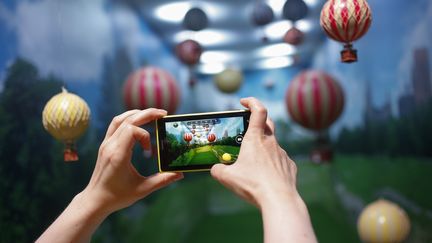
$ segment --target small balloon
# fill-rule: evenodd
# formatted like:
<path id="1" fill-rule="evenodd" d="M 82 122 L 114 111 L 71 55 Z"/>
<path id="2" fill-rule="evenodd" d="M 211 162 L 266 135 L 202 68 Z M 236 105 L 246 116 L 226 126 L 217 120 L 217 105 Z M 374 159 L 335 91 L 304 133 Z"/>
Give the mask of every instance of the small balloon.
<path id="1" fill-rule="evenodd" d="M 243 81 L 243 76 L 241 72 L 233 69 L 228 68 L 226 69 L 220 73 L 215 75 L 214 78 L 214 82 L 219 90 L 225 93 L 233 93 L 237 91 L 241 86 Z"/>
<path id="2" fill-rule="evenodd" d="M 212 133 L 208 135 L 207 138 L 207 139 L 210 143 L 215 141 L 216 139 L 216 135 Z"/>
<path id="3" fill-rule="evenodd" d="M 274 14 L 272 9 L 269 5 L 264 2 L 256 2 L 254 5 L 252 12 L 252 21 L 255 25 L 259 26 L 263 26 L 268 24 L 273 21 L 274 17 Z"/>
<path id="4" fill-rule="evenodd" d="M 297 21 L 306 17 L 308 13 L 308 8 L 306 4 L 303 0 L 287 0 L 284 5 L 283 8 L 283 14 L 282 14 L 284 18 L 293 21 Z"/>
<path id="5" fill-rule="evenodd" d="M 183 135 L 183 139 L 188 143 L 192 140 L 192 134 L 188 133 L 186 133 Z"/>
<path id="6" fill-rule="evenodd" d="M 287 43 L 293 45 L 298 45 L 302 43 L 304 39 L 304 33 L 295 27 L 292 27 L 292 28 L 288 30 L 284 36 L 283 40 Z"/>
<path id="7" fill-rule="evenodd" d="M 176 54 L 180 61 L 187 65 L 194 65 L 198 63 L 200 59 L 200 57 L 202 53 L 202 49 L 201 45 L 197 42 L 193 40 L 186 40 L 176 45 L 175 50 Z"/>
<path id="8" fill-rule="evenodd" d="M 173 125 L 174 128 L 177 128 L 179 126 L 177 125 L 179 124 L 175 123 Z"/>
<path id="9" fill-rule="evenodd" d="M 208 25 L 208 19 L 206 14 L 202 9 L 195 7 L 189 10 L 186 14 L 183 20 L 183 24 L 186 29 L 195 31 L 199 31 L 207 27 Z"/>

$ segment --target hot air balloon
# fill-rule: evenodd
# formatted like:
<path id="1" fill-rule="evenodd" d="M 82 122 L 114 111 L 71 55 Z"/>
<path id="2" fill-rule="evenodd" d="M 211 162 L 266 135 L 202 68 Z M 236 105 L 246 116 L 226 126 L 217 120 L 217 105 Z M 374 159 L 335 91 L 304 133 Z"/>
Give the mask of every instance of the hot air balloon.
<path id="1" fill-rule="evenodd" d="M 178 105 L 180 94 L 179 89 L 175 80 L 167 71 L 156 67 L 144 67 L 132 73 L 128 78 L 124 85 L 124 101 L 127 109 L 145 109 L 153 107 L 167 110 L 169 114 L 174 113 Z"/>
<path id="2" fill-rule="evenodd" d="M 192 139 L 193 136 L 191 136 L 193 135 L 189 133 L 185 133 L 183 136 L 184 141 L 185 141 L 189 144 Z"/>
<path id="3" fill-rule="evenodd" d="M 62 92 L 52 97 L 47 103 L 44 108 L 42 116 L 43 127 L 55 138 L 61 141 L 65 144 L 64 155 L 64 161 L 77 161 L 78 157 L 75 146 L 75 142 L 86 130 L 89 124 L 90 118 L 90 110 L 87 104 L 83 99 L 76 95 L 68 92 L 64 87 Z"/>
<path id="4" fill-rule="evenodd" d="M 342 89 L 336 80 L 329 75 L 321 71 L 308 70 L 300 73 L 292 80 L 287 90 L 285 98 L 288 111 L 292 119 L 303 127 L 316 131 L 318 135 L 315 148 L 311 154 L 311 160 L 318 163 L 331 161 L 332 153 L 329 143 L 329 139 L 325 131 L 340 115 L 343 109 L 344 103 L 344 98 Z"/>
<path id="5" fill-rule="evenodd" d="M 272 9 L 267 3 L 263 2 L 256 2 L 253 7 L 252 12 L 252 21 L 255 25 L 259 26 L 263 26 L 268 24 L 273 21 L 274 17 L 274 14 Z"/>
<path id="6" fill-rule="evenodd" d="M 191 133 L 194 134 L 195 134 L 195 130 L 191 130 Z"/>
<path id="7" fill-rule="evenodd" d="M 259 1 L 254 4 L 252 11 L 251 17 L 253 24 L 259 27 L 265 26 L 266 25 L 272 22 L 274 18 L 274 14 L 272 9 L 267 3 Z M 264 42 L 268 41 L 268 39 L 264 34 L 262 37 L 262 41 Z"/>
<path id="8" fill-rule="evenodd" d="M 344 98 L 342 88 L 334 78 L 324 72 L 320 71 L 309 70 L 302 72 L 293 79 L 290 84 L 286 93 L 285 99 L 288 110 L 293 120 L 304 127 L 312 130 L 319 131 L 328 128 L 340 115 L 343 109 L 344 103 Z"/>
<path id="9" fill-rule="evenodd" d="M 284 42 L 285 42 L 292 45 L 299 45 L 303 42 L 304 38 L 304 33 L 295 27 L 291 27 L 286 33 L 283 38 Z"/>
<path id="10" fill-rule="evenodd" d="M 403 242 L 409 234 L 411 226 L 409 218 L 404 210 L 396 204 L 387 200 L 381 199 L 366 206 L 366 207 L 362 212 L 358 220 L 357 225 L 358 232 L 362 241 L 373 243 L 394 243 Z"/>
<path id="11" fill-rule="evenodd" d="M 287 0 L 284 5 L 282 14 L 284 18 L 290 20 L 294 22 L 304 18 L 307 16 L 308 12 L 308 7 L 304 1 L 302 0 Z"/>
<path id="12" fill-rule="evenodd" d="M 207 139 L 210 143 L 214 142 L 216 139 L 216 135 L 212 133 L 210 133 L 209 135 L 208 133 Z"/>
<path id="13" fill-rule="evenodd" d="M 180 61 L 187 65 L 188 65 L 189 73 L 189 84 L 192 88 L 195 85 L 196 81 L 195 76 L 193 72 L 193 66 L 199 62 L 200 57 L 202 53 L 202 49 L 201 45 L 197 42 L 193 40 L 188 39 L 178 44 L 177 45 L 175 49 L 176 54 Z"/>
<path id="14" fill-rule="evenodd" d="M 186 29 L 194 31 L 199 31 L 207 27 L 208 25 L 208 19 L 206 13 L 201 9 L 197 7 L 196 7 L 189 9 L 185 16 L 183 20 L 183 25 Z"/>
<path id="15" fill-rule="evenodd" d="M 357 51 L 352 48 L 352 43 L 364 35 L 368 30 L 371 24 L 372 18 L 370 8 L 366 0 L 328 0 L 324 5 L 321 12 L 320 21 L 321 26 L 327 35 L 331 38 L 339 42 L 345 43 L 344 48 L 341 52 L 341 58 L 342 62 L 349 63 L 357 61 Z"/>
<path id="16" fill-rule="evenodd" d="M 191 65 L 190 66 L 194 65 L 198 63 L 202 52 L 202 48 L 200 44 L 197 42 L 193 40 L 188 39 L 178 44 L 177 43 L 176 50 L 175 50 L 177 55 L 180 60 L 181 61 L 187 65 Z"/>
<path id="17" fill-rule="evenodd" d="M 237 91 L 240 87 L 243 81 L 243 76 L 241 72 L 230 68 L 226 69 L 220 73 L 216 74 L 214 77 L 214 82 L 219 90 L 225 93 L 233 93 Z"/>

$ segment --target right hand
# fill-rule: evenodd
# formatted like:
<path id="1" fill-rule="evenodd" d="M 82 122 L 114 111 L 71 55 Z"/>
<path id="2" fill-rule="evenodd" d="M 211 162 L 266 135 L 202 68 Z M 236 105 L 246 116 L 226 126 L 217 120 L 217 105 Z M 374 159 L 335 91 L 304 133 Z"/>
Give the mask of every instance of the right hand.
<path id="1" fill-rule="evenodd" d="M 297 192 L 296 185 L 296 178 L 297 168 L 295 163 L 289 158 L 287 154 L 279 145 L 274 134 L 274 124 L 267 116 L 267 110 L 256 98 L 245 98 L 240 101 L 243 106 L 250 109 L 251 113 L 249 126 L 244 138 L 237 161 L 233 165 L 216 164 L 211 168 L 211 173 L 214 178 L 233 191 L 244 199 L 260 208 L 268 201 L 283 201 L 300 198 Z"/>

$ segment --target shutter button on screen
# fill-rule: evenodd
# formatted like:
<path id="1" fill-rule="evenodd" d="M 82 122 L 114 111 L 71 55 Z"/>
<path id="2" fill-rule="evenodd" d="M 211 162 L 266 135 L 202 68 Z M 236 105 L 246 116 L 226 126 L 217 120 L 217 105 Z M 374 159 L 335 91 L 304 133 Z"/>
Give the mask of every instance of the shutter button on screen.
<path id="1" fill-rule="evenodd" d="M 243 136 L 240 134 L 241 135 L 237 135 L 235 138 L 235 141 L 239 144 L 241 144 L 243 140 Z"/>

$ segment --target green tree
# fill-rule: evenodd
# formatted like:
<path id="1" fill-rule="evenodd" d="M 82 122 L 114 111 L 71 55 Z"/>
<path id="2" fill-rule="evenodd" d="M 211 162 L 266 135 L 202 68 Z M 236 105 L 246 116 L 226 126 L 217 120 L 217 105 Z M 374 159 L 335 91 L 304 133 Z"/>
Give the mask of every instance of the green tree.
<path id="1" fill-rule="evenodd" d="M 41 118 L 43 107 L 50 97 L 60 91 L 62 82 L 53 77 L 43 79 L 39 77 L 37 70 L 32 64 L 22 59 L 17 59 L 13 65 L 8 69 L 3 91 L 0 95 L 0 190 L 1 194 L 0 201 L 0 227 L 2 231 L 0 242 L 29 242 L 34 241 L 65 207 L 75 193 L 83 187 L 83 180 L 88 181 L 88 176 L 82 171 L 88 171 L 88 166 L 74 165 L 67 168 L 62 160 L 62 145 L 54 140 L 43 128 Z M 79 176 L 73 177 L 78 172 Z"/>

